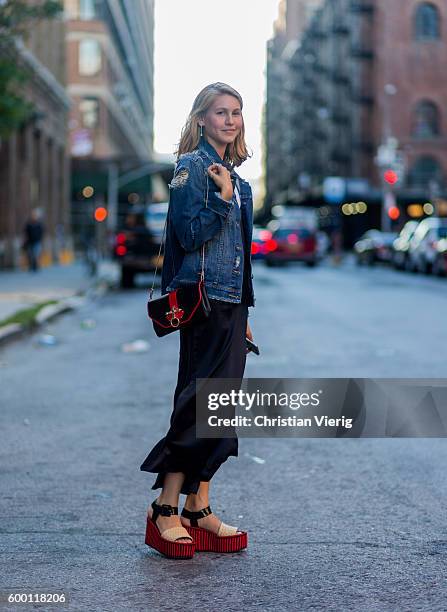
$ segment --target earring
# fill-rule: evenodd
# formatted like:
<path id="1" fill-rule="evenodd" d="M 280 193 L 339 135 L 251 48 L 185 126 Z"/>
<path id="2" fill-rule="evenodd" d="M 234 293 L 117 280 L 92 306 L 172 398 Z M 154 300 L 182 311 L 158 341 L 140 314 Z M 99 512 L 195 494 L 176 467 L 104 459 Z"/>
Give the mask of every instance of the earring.
<path id="1" fill-rule="evenodd" d="M 202 138 L 203 134 L 203 127 L 204 126 L 200 125 L 200 135 Z"/>

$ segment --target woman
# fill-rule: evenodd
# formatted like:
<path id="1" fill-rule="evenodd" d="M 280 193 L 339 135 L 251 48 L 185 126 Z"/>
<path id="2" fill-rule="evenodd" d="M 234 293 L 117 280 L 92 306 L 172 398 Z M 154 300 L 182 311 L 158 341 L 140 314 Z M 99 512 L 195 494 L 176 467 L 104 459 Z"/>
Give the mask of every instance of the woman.
<path id="1" fill-rule="evenodd" d="M 248 307 L 254 305 L 250 255 L 253 218 L 252 195 L 250 185 L 233 171 L 248 157 L 244 136 L 241 95 L 224 83 L 214 83 L 204 88 L 196 98 L 181 137 L 177 153 L 177 164 L 171 185 L 162 279 L 162 294 L 175 289 L 185 283 L 198 280 L 201 268 L 201 246 L 205 244 L 205 284 L 211 306 L 211 314 L 205 322 L 180 330 L 180 353 L 177 385 L 174 396 L 174 406 L 167 435 L 152 450 L 141 466 L 140 470 L 158 473 L 153 489 L 162 488 L 161 493 L 148 510 L 146 543 L 168 556 L 176 558 L 191 558 L 195 550 L 209 550 L 217 552 L 233 552 L 247 547 L 247 533 L 224 523 L 211 511 L 209 503 L 209 481 L 228 456 L 238 456 L 238 437 L 214 439 L 195 438 L 195 378 L 243 378 L 246 356 L 246 337 L 253 339 L 248 320 Z M 187 495 L 181 517 L 177 516 L 179 493 Z"/>

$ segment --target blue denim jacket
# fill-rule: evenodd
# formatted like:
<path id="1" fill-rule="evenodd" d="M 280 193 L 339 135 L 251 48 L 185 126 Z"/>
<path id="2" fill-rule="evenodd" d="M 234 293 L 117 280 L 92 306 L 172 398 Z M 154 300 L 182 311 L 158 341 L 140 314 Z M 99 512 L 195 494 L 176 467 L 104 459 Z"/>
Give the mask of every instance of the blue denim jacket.
<path id="1" fill-rule="evenodd" d="M 221 197 L 219 189 L 212 179 L 208 176 L 208 204 L 205 208 L 205 200 L 207 188 L 207 168 L 213 163 L 224 163 L 214 148 L 202 137 L 196 150 L 180 155 L 170 186 L 170 199 L 167 223 L 161 286 L 162 294 L 175 289 L 186 283 L 198 281 L 201 273 L 201 247 L 205 242 L 205 263 L 204 272 L 205 284 L 209 298 L 240 304 L 241 300 L 244 272 L 244 262 L 247 268 L 248 291 L 247 296 L 249 306 L 254 306 L 255 302 L 252 279 L 251 250 L 253 219 L 253 207 L 251 186 L 231 169 L 233 184 L 237 182 L 240 194 L 241 206 L 240 208 L 233 193 L 232 201 L 226 201 Z M 243 257 L 249 257 L 245 263 Z"/>

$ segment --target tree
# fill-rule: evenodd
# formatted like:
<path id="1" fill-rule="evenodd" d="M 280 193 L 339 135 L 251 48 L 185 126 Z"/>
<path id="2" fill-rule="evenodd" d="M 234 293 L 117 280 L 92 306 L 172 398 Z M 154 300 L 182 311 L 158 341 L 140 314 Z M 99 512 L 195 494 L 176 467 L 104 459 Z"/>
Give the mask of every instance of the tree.
<path id="1" fill-rule="evenodd" d="M 25 99 L 22 92 L 25 84 L 30 77 L 28 70 L 17 62 L 16 39 L 25 38 L 32 24 L 39 20 L 56 18 L 63 8 L 60 0 L 46 0 L 34 1 L 32 6 L 27 0 L 0 0 L 0 138 L 6 138 L 24 122 L 33 113 L 33 105 Z"/>

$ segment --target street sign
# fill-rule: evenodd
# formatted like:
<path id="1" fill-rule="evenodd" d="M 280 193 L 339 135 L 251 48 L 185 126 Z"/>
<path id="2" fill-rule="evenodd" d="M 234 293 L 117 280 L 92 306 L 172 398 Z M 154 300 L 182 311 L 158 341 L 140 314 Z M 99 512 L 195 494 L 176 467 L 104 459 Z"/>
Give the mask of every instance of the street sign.
<path id="1" fill-rule="evenodd" d="M 346 182 L 344 178 L 340 177 L 326 177 L 323 182 L 323 195 L 325 199 L 328 203 L 334 204 L 338 204 L 342 202 L 345 196 L 346 192 Z"/>

